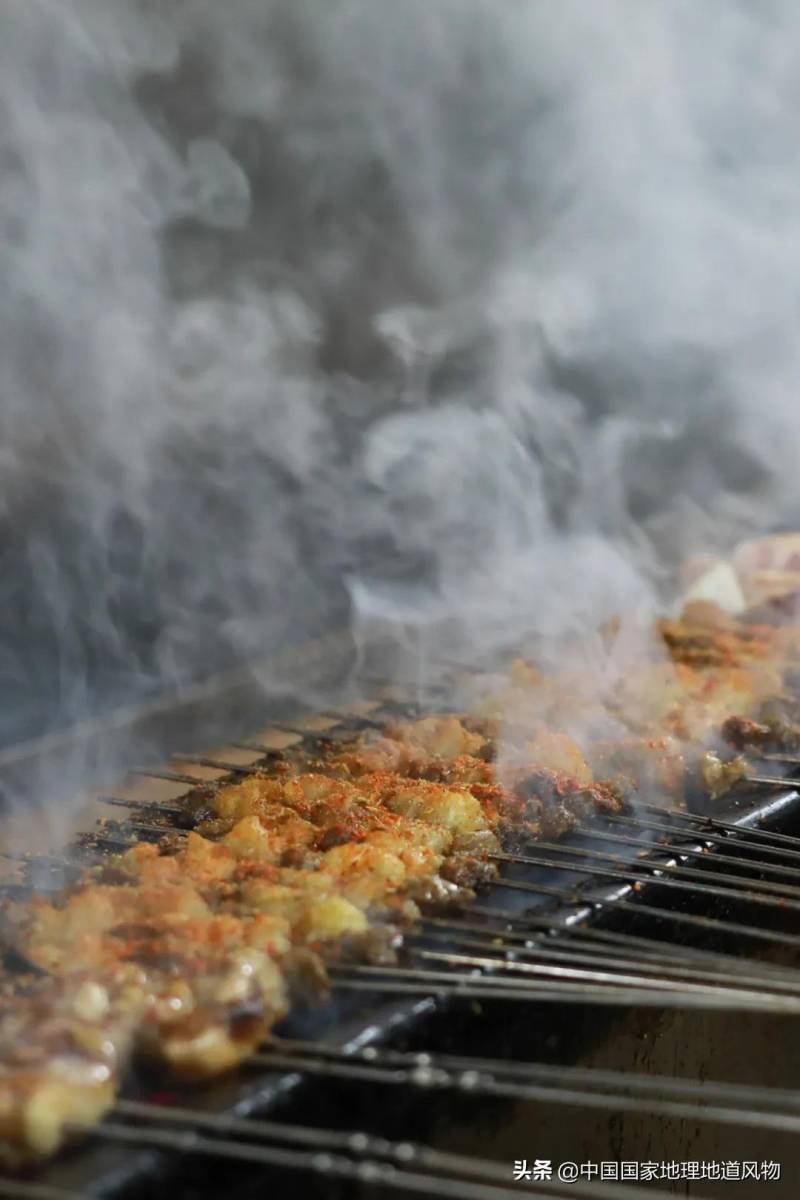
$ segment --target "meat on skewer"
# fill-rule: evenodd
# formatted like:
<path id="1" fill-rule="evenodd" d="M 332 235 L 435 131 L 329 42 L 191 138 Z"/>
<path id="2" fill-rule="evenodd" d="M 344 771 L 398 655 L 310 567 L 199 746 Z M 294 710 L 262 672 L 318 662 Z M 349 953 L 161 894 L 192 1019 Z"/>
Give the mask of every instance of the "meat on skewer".
<path id="1" fill-rule="evenodd" d="M 6 976 L 0 991 L 0 1138 L 9 1164 L 49 1154 L 61 1145 L 71 1124 L 92 1125 L 111 1107 L 129 1056 L 141 1054 L 184 1076 L 212 1075 L 234 1067 L 258 1046 L 301 991 L 326 989 L 325 962 L 351 950 L 361 955 L 386 953 L 396 929 L 417 918 L 421 906 L 460 901 L 496 872 L 491 856 L 508 841 L 557 836 L 597 813 L 618 812 L 639 793 L 681 803 L 688 774 L 697 772 L 709 797 L 718 797 L 743 776 L 743 759 L 725 760 L 707 749 L 720 730 L 728 744 L 754 753 L 800 749 L 797 711 L 785 694 L 786 668 L 798 659 L 799 630 L 738 623 L 703 605 L 658 628 L 671 659 L 645 664 L 619 681 L 600 703 L 576 673 L 546 679 L 526 663 L 515 664 L 507 691 L 490 699 L 476 715 L 440 715 L 389 726 L 381 737 L 361 738 L 317 756 L 287 754 L 283 762 L 235 782 L 198 789 L 187 802 L 196 830 L 132 849 L 84 872 L 59 898 L 5 905 L 6 935 L 41 976 Z M 565 729 L 585 731 L 577 741 Z"/>

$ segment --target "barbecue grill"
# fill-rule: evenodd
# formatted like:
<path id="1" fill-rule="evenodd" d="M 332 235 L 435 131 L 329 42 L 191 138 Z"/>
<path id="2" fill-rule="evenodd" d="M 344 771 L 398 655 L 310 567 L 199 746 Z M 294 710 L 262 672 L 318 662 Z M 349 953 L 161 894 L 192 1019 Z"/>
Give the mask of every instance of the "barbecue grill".
<path id="1" fill-rule="evenodd" d="M 249 1194 L 460 1196 L 483 1200 L 517 1195 L 606 1197 L 665 1194 L 727 1195 L 735 1166 L 724 1179 L 702 1164 L 746 1164 L 749 1172 L 780 1162 L 781 1179 L 739 1177 L 735 1195 L 793 1195 L 800 1098 L 794 1087 L 800 1056 L 800 973 L 793 964 L 800 936 L 793 932 L 800 903 L 800 795 L 789 779 L 799 764 L 786 760 L 739 788 L 713 813 L 673 812 L 644 802 L 634 815 L 593 820 L 558 842 L 535 842 L 519 854 L 502 854 L 502 877 L 460 911 L 426 915 L 391 965 L 341 964 L 333 969 L 332 997 L 296 1012 L 244 1071 L 202 1087 L 175 1087 L 140 1070 L 106 1121 L 48 1165 L 24 1176 L 0 1178 L 0 1195 L 60 1200 L 73 1196 L 209 1195 L 232 1184 Z M 73 865 L 186 824 L 180 796 L 206 781 L 246 775 L 291 745 L 312 750 L 421 707 L 414 688 L 374 686 L 375 700 L 327 715 L 296 711 L 266 723 L 243 679 L 230 677 L 174 707 L 144 716 L 174 739 L 203 728 L 202 711 L 236 694 L 235 735 L 221 750 L 181 752 L 140 766 L 118 787 L 96 797 L 89 811 L 97 822 L 60 855 L 8 856 L 8 891 L 57 886 Z M 1 766 L 10 785 L 58 759 L 67 742 L 39 742 L 7 753 Z M 599 1163 L 700 1163 L 696 1178 L 600 1179 Z M 128 718 L 79 730 L 85 748 L 119 730 L 132 735 Z M 570 1183 L 557 1179 L 563 1162 L 597 1165 Z M 550 1160 L 552 1178 L 526 1178 L 524 1161 Z M 440 678 L 441 697 L 464 687 L 463 677 L 451 669 Z M 250 732 L 245 733 L 238 709 L 250 712 Z"/>

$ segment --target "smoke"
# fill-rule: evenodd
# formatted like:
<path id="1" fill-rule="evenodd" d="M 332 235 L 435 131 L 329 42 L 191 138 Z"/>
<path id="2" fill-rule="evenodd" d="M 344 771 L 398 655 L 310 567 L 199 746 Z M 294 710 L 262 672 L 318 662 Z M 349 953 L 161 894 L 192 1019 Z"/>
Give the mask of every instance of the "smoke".
<path id="1" fill-rule="evenodd" d="M 507 0 L 114 0 L 29 0 L 0 14 L 0 644 L 0 739 L 11 740 L 242 662 L 257 664 L 267 688 L 314 694 L 315 678 L 263 665 L 311 635 L 344 628 L 356 642 L 375 623 L 430 632 L 439 647 L 476 653 L 533 634 L 545 640 L 593 627 L 611 613 L 655 604 L 682 553 L 726 547 L 751 531 L 800 511 L 796 468 L 800 233 L 800 14 L 792 1 L 578 0 L 525 5 Z"/>

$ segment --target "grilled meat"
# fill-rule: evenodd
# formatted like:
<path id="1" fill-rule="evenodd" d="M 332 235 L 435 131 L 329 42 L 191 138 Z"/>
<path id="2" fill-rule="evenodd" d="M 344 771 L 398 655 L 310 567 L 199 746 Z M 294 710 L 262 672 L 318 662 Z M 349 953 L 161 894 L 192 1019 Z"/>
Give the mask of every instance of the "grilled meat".
<path id="1" fill-rule="evenodd" d="M 273 1023 L 286 1013 L 296 975 L 314 973 L 324 985 L 324 970 L 315 952 L 336 952 L 343 943 L 368 936 L 376 919 L 408 921 L 418 915 L 418 903 L 440 903 L 470 895 L 463 886 L 495 872 L 487 857 L 498 846 L 479 802 L 471 794 L 417 781 L 401 788 L 397 777 L 373 778 L 366 788 L 321 775 L 285 780 L 257 777 L 218 791 L 209 830 L 218 841 L 190 832 L 182 844 L 140 845 L 88 872 L 56 902 L 37 900 L 7 906 L 7 930 L 26 959 L 52 977 L 41 995 L 59 997 L 53 1012 L 33 1006 L 20 988 L 8 995 L 6 1029 L 31 1021 L 31 1040 L 42 1048 L 30 1063 L 18 1063 L 11 1039 L 0 1036 L 7 1087 L 0 1094 L 0 1128 L 9 1143 L 9 1160 L 50 1152 L 59 1146 L 70 1122 L 92 1123 L 109 1107 L 118 1086 L 120 1065 L 135 1050 L 186 1076 L 215 1074 L 235 1066 L 265 1039 Z M 108 1064 L 69 1049 L 77 1044 L 106 1047 Z M 60 1037 L 69 1051 L 54 1057 L 52 1032 Z M 83 1079 L 70 1105 L 69 1083 Z M 89 1013 L 96 1036 L 85 1033 Z"/>
<path id="2" fill-rule="evenodd" d="M 784 667 L 797 658 L 797 630 L 737 623 L 708 605 L 694 605 L 680 622 L 663 622 L 658 629 L 672 659 L 657 659 L 620 679 L 598 699 L 588 680 L 572 672 L 548 679 L 524 661 L 513 664 L 508 687 L 484 699 L 478 716 L 443 715 L 392 724 L 379 736 L 364 736 L 317 757 L 292 753 L 237 782 L 199 788 L 187 800 L 188 835 L 166 834 L 160 845 L 140 845 L 87 871 L 57 899 L 6 905 L 6 939 L 42 976 L 7 979 L 0 994 L 0 1138 L 10 1164 L 51 1153 L 61 1145 L 70 1126 L 91 1126 L 112 1106 L 129 1055 L 143 1055 L 184 1076 L 212 1075 L 234 1067 L 262 1042 L 301 991 L 326 989 L 325 962 L 345 954 L 382 955 L 391 951 L 393 931 L 416 919 L 421 907 L 461 901 L 496 872 L 492 856 L 503 844 L 558 836 L 593 814 L 620 812 L 638 792 L 680 802 L 688 779 L 698 778 L 711 800 L 727 792 L 747 771 L 743 758 L 726 760 L 705 748 L 716 735 L 741 751 L 800 750 L 797 704 L 784 694 Z M 564 730 L 582 730 L 578 741 Z"/>
<path id="3" fill-rule="evenodd" d="M 222 835 L 226 846 L 250 842 L 249 857 L 339 875 L 341 865 L 359 846 L 361 857 L 371 847 L 386 861 L 397 860 L 394 872 L 400 887 L 413 887 L 421 882 L 427 886 L 445 862 L 499 849 L 481 805 L 466 788 L 455 788 L 419 780 L 406 780 L 394 774 L 374 773 L 352 781 L 316 773 L 306 773 L 291 777 L 255 774 L 244 781 L 200 794 L 195 802 L 214 815 L 198 827 L 208 835 Z M 386 890 L 377 886 L 373 896 L 372 871 L 343 888 L 352 891 L 357 903 L 386 898 Z M 288 844 L 284 832 L 277 831 L 293 830 L 293 842 Z"/>
<path id="4" fill-rule="evenodd" d="M 776 717 L 768 717 L 764 720 L 760 721 L 741 716 L 732 716 L 723 723 L 721 732 L 724 739 L 740 751 L 748 751 L 752 753 L 783 753 L 794 755 L 800 753 L 800 726 L 783 721 Z"/>
<path id="5" fill-rule="evenodd" d="M 740 756 L 724 761 L 715 752 L 710 751 L 700 757 L 698 768 L 703 794 L 713 801 L 725 796 L 736 784 L 747 778 L 748 766 L 745 759 Z"/>
<path id="6" fill-rule="evenodd" d="M 194 889 L 141 881 L 140 886 L 103 886 L 88 879 L 59 905 L 40 903 L 19 906 L 9 915 L 25 955 L 51 977 L 37 980 L 34 992 L 20 984 L 7 986 L 0 1008 L 0 1134 L 5 1159 L 13 1163 L 57 1150 L 72 1123 L 90 1124 L 99 1119 L 113 1102 L 127 1058 L 134 1049 L 187 1076 L 212 1075 L 238 1064 L 262 1042 L 272 1024 L 287 1012 L 286 962 L 291 952 L 284 924 L 267 918 L 244 921 L 211 912 Z"/>
<path id="7" fill-rule="evenodd" d="M 112 1106 L 119 1083 L 121 1066 L 130 1051 L 141 1011 L 140 992 L 134 981 L 123 976 L 103 984 L 80 972 L 54 986 L 48 978 L 12 988 L 7 982 L 0 997 L 0 1146 L 6 1163 L 18 1167 L 27 1157 L 52 1154 L 63 1141 L 67 1124 L 95 1124 Z"/>

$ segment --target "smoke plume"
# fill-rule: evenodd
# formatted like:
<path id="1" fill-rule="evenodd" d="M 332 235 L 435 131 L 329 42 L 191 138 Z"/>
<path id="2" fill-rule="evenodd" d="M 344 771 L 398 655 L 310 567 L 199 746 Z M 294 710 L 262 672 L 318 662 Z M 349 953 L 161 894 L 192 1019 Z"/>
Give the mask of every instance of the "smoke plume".
<path id="1" fill-rule="evenodd" d="M 0 737 L 6 742 L 240 663 L 269 663 L 278 651 L 324 631 L 348 629 L 355 645 L 371 624 L 426 632 L 454 654 L 593 628 L 612 612 L 655 604 L 681 554 L 718 549 L 799 511 L 797 489 L 800 232 L 800 11 L 791 0 L 591 0 L 531 4 L 497 0 L 25 0 L 0 14 L 0 697 Z M 273 674 L 261 665 L 266 687 L 310 694 L 316 683 L 297 666 Z"/>

